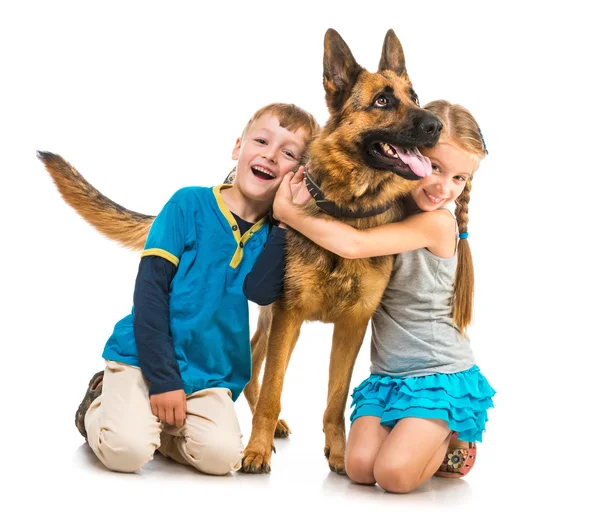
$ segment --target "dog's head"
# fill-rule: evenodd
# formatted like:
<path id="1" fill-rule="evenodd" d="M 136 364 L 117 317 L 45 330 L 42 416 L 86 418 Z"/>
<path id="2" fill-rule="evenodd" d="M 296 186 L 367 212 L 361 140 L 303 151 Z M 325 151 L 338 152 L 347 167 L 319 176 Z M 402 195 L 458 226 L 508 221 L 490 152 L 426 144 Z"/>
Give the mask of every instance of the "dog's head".
<path id="1" fill-rule="evenodd" d="M 405 193 L 413 186 L 410 182 L 418 180 L 431 171 L 429 161 L 418 152 L 417 146 L 433 146 L 438 140 L 442 127 L 441 121 L 433 114 L 419 107 L 418 98 L 406 71 L 404 55 L 400 42 L 392 30 L 387 31 L 377 73 L 368 72 L 356 62 L 348 46 L 335 30 L 329 29 L 325 36 L 323 80 L 330 117 L 322 132 L 313 143 L 313 153 L 322 173 L 327 176 L 325 185 L 347 185 L 352 172 L 352 189 L 346 194 L 330 189 L 340 202 L 355 201 L 366 194 L 372 200 L 385 199 Z"/>

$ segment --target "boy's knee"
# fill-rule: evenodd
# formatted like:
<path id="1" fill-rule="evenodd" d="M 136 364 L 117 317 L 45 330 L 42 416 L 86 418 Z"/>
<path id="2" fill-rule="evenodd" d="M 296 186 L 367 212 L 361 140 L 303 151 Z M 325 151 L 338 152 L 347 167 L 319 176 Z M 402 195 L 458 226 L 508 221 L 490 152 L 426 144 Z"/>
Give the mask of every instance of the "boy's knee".
<path id="1" fill-rule="evenodd" d="M 242 443 L 240 434 L 225 434 L 217 430 L 206 433 L 203 433 L 201 438 L 197 438 L 193 436 L 187 436 L 185 445 L 188 455 L 192 458 L 194 466 L 201 472 L 213 475 L 224 475 L 230 472 L 238 470 L 241 466 L 244 448 Z"/>
<path id="2" fill-rule="evenodd" d="M 114 471 L 130 473 L 142 469 L 145 464 L 152 460 L 157 446 L 147 440 L 130 435 L 126 436 L 117 434 L 111 431 L 104 429 L 100 431 L 99 440 L 95 445 L 91 445 L 95 453 L 103 464 L 109 469 Z"/>
<path id="3" fill-rule="evenodd" d="M 367 453 L 359 451 L 347 453 L 345 462 L 346 472 L 349 478 L 353 481 L 360 484 L 375 484 L 374 469 L 374 457 Z"/>
<path id="4" fill-rule="evenodd" d="M 394 493 L 409 493 L 418 487 L 420 483 L 420 475 L 415 472 L 408 464 L 388 464 L 384 465 L 376 464 L 374 471 L 374 476 L 377 483 L 383 490 Z"/>

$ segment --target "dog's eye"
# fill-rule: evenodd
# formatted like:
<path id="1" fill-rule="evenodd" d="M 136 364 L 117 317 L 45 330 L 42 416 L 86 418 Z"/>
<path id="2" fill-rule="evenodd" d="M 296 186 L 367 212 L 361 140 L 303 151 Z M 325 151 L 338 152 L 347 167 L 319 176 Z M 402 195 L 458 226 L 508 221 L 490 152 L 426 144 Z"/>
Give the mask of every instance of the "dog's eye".
<path id="1" fill-rule="evenodd" d="M 410 90 L 409 92 L 411 100 L 418 106 L 420 106 L 419 100 L 417 95 L 415 91 L 411 89 Z"/>
<path id="2" fill-rule="evenodd" d="M 389 100 L 386 96 L 382 95 L 381 95 L 376 98 L 376 99 L 374 103 L 375 106 L 380 108 L 385 107 L 389 104 Z"/>

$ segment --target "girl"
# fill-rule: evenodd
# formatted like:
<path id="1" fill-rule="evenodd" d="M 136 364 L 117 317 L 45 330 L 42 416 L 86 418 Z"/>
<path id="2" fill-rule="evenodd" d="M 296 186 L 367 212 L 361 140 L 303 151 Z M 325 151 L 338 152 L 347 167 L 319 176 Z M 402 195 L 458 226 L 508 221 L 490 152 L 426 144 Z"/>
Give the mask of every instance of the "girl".
<path id="1" fill-rule="evenodd" d="M 311 198 L 299 173 L 287 175 L 278 191 L 274 205 L 274 216 L 323 247 L 345 258 L 359 258 L 398 254 L 390 280 L 379 307 L 372 320 L 371 375 L 354 390 L 350 430 L 346 454 L 346 471 L 351 480 L 361 484 L 376 484 L 389 492 L 406 493 L 412 491 L 433 475 L 461 476 L 470 471 L 475 459 L 476 441 L 480 441 L 495 392 L 476 366 L 465 331 L 471 320 L 473 295 L 473 267 L 467 238 L 468 208 L 473 175 L 487 152 L 480 130 L 473 116 L 464 107 L 444 101 L 434 101 L 424 107 L 441 119 L 444 127 L 438 145 L 422 151 L 431 161 L 432 173 L 420 181 L 404 201 L 408 216 L 403 221 L 367 230 L 358 230 L 334 219 L 309 217 L 298 205 Z M 445 206 L 455 203 L 456 220 Z M 299 188 L 293 199 L 291 191 Z"/>

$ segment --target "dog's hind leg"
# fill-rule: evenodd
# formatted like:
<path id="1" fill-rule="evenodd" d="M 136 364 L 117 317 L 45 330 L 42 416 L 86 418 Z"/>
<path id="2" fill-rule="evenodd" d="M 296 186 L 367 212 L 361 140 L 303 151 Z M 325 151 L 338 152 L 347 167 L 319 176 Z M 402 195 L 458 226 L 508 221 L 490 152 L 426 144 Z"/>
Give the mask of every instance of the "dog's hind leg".
<path id="1" fill-rule="evenodd" d="M 323 428 L 325 435 L 325 453 L 331 470 L 339 474 L 345 474 L 345 456 L 346 438 L 344 413 L 352 374 L 356 358 L 362 344 L 368 323 L 368 317 L 357 319 L 352 317 L 335 323 L 330 361 L 327 405 L 323 419 Z"/>
<path id="2" fill-rule="evenodd" d="M 260 391 L 260 382 L 259 378 L 263 363 L 265 359 L 268 347 L 268 340 L 271 328 L 272 316 L 272 306 L 260 307 L 259 317 L 256 330 L 251 340 L 252 358 L 252 374 L 251 379 L 243 390 L 250 409 L 253 415 L 255 413 Z M 275 438 L 283 438 L 288 437 L 291 431 L 285 420 L 279 419 L 274 434 Z"/>
<path id="3" fill-rule="evenodd" d="M 293 350 L 299 336 L 303 320 L 294 313 L 275 308 L 274 310 L 271 330 L 269 338 L 265 369 L 259 396 L 252 422 L 252 432 L 247 446 L 244 452 L 243 464 L 241 471 L 248 473 L 269 473 L 271 469 L 270 465 L 273 446 L 273 437 L 281 407 L 281 397 L 285 373 Z"/>

